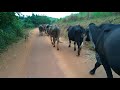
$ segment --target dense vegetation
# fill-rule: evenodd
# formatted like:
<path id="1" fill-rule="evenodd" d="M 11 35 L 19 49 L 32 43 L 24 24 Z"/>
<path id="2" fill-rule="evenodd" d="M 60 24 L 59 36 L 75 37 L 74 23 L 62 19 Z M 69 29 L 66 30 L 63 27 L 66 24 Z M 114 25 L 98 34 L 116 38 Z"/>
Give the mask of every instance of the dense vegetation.
<path id="1" fill-rule="evenodd" d="M 39 24 L 50 24 L 56 21 L 56 18 L 53 18 L 45 16 L 40 16 L 32 14 L 32 16 L 24 17 L 26 16 L 21 15 L 21 13 L 19 12 L 0 12 L 0 51 L 1 53 L 4 49 L 8 48 L 6 47 L 8 46 L 14 42 L 16 42 L 22 38 L 23 38 L 26 32 L 26 30 L 29 30 L 26 28 L 33 28 L 38 27 Z"/>

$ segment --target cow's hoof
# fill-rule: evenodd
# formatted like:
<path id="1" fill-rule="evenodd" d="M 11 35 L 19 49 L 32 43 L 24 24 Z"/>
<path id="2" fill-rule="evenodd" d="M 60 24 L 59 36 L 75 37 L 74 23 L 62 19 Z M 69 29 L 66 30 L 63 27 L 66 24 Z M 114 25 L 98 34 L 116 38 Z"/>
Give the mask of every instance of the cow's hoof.
<path id="1" fill-rule="evenodd" d="M 67 47 L 72 47 L 70 45 Z"/>
<path id="2" fill-rule="evenodd" d="M 56 49 L 59 50 L 59 48 Z"/>
<path id="3" fill-rule="evenodd" d="M 93 71 L 92 69 L 89 73 L 92 75 L 96 74 L 95 73 L 94 69 Z"/>
<path id="4" fill-rule="evenodd" d="M 55 47 L 54 45 L 53 47 Z"/>

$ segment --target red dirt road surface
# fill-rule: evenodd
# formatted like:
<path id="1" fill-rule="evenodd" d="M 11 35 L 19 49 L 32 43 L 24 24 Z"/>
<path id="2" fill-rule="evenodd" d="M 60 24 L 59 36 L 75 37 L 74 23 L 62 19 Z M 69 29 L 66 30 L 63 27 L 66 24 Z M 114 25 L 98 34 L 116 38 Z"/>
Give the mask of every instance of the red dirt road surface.
<path id="1" fill-rule="evenodd" d="M 61 50 L 57 51 L 56 47 L 52 47 L 50 40 L 51 39 L 47 36 L 39 36 L 39 32 L 37 27 L 36 29 L 32 30 L 29 38 L 28 41 L 21 40 L 20 42 L 16 43 L 9 47 L 8 51 L 5 52 L 0 55 L 0 78 L 105 78 L 107 77 L 102 65 L 100 68 L 98 68 L 95 75 L 90 75 L 89 72 L 94 66 L 95 62 L 95 59 L 94 52 L 83 46 L 82 51 L 81 49 L 81 54 L 78 58 L 77 55 L 76 57 L 77 51 L 76 52 L 73 50 L 73 46 L 70 48 L 68 48 L 68 41 L 64 40 L 65 39 L 61 39 L 59 40 L 63 42 L 59 45 Z M 113 72 L 114 78 L 120 78 L 120 76 L 119 76 Z"/>

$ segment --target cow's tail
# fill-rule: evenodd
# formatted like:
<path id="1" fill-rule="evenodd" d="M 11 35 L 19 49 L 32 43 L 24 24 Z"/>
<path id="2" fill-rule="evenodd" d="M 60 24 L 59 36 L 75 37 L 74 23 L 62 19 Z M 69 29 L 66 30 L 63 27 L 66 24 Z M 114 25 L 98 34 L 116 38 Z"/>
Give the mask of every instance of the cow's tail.
<path id="1" fill-rule="evenodd" d="M 83 34 L 79 31 L 81 30 L 76 30 L 75 33 L 75 40 L 77 43 L 78 41 L 81 48 L 83 45 L 83 35 L 82 37 Z"/>

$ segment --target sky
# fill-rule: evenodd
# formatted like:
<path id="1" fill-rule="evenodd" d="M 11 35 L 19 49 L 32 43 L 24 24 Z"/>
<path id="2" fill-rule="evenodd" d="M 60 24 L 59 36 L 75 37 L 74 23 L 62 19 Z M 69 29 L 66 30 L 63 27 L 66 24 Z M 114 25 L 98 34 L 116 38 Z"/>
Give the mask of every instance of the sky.
<path id="1" fill-rule="evenodd" d="M 39 15 L 43 15 L 55 18 L 62 18 L 69 15 L 77 13 L 80 13 L 78 12 L 20 12 L 24 15 L 27 16 L 31 16 L 32 14 L 33 13 Z"/>

